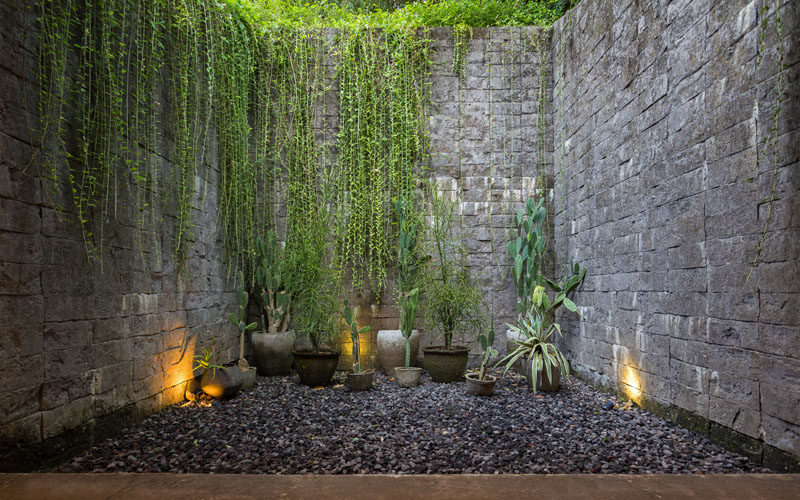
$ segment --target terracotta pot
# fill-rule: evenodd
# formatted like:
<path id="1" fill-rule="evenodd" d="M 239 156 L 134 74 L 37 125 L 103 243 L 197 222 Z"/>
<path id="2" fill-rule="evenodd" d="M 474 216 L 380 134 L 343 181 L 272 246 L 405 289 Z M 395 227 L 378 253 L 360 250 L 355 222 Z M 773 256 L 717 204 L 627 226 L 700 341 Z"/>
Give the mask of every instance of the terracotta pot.
<path id="1" fill-rule="evenodd" d="M 371 389 L 372 387 L 374 375 L 374 371 L 369 371 L 367 372 L 361 372 L 357 374 L 353 373 L 347 373 L 345 384 L 351 391 L 363 391 Z"/>
<path id="2" fill-rule="evenodd" d="M 219 399 L 232 397 L 240 390 L 243 380 L 241 372 L 237 366 L 232 366 L 228 367 L 207 369 L 204 373 L 201 380 L 201 386 L 203 391 L 210 396 Z"/>
<path id="3" fill-rule="evenodd" d="M 394 374 L 394 368 L 398 366 L 405 366 L 405 339 L 400 330 L 380 330 L 376 337 L 378 365 L 381 370 L 388 375 Z M 416 365 L 419 349 L 419 332 L 413 329 L 410 339 L 411 343 L 410 362 L 410 366 Z"/>
<path id="4" fill-rule="evenodd" d="M 470 373 L 465 376 L 467 384 L 467 393 L 469 394 L 483 396 L 489 396 L 493 393 L 496 381 L 496 377 L 488 374 L 485 376 L 485 380 L 479 380 L 479 373 Z"/>
<path id="5" fill-rule="evenodd" d="M 422 368 L 416 367 L 411 367 L 407 368 L 403 367 L 395 367 L 394 369 L 395 379 L 400 387 L 415 387 L 419 385 L 419 381 L 422 373 Z"/>
<path id="6" fill-rule="evenodd" d="M 296 336 L 293 330 L 278 333 L 256 332 L 252 333 L 252 342 L 254 353 L 255 363 L 260 374 L 268 376 L 283 375 L 290 375 L 293 361 L 293 352 Z"/>
<path id="7" fill-rule="evenodd" d="M 448 350 L 441 346 L 423 348 L 425 367 L 428 371 L 431 377 L 432 381 L 440 383 L 448 383 L 457 382 L 462 380 L 468 359 L 469 351 L 468 347 L 458 346 L 454 346 Z"/>
<path id="8" fill-rule="evenodd" d="M 293 351 L 295 364 L 295 368 L 302 384 L 314 387 L 324 385 L 330 383 L 337 366 L 340 353 L 335 351 L 320 350 L 319 352 L 307 351 Z"/>

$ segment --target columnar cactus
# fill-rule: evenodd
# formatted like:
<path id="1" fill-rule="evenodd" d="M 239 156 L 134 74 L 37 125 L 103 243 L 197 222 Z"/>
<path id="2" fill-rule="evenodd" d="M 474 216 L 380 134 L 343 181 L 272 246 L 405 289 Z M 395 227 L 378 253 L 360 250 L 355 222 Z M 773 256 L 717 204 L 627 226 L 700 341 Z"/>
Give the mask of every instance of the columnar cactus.
<path id="1" fill-rule="evenodd" d="M 538 204 L 530 197 L 524 208 L 520 208 L 516 214 L 513 221 L 516 232 L 516 238 L 511 240 L 506 247 L 513 262 L 513 277 L 517 290 L 517 315 L 521 319 L 530 308 L 532 303 L 532 293 L 536 286 L 541 284 L 541 266 L 547 242 L 543 236 L 542 228 L 546 215 L 546 210 L 543 205 L 543 200 L 539 200 Z"/>
<path id="2" fill-rule="evenodd" d="M 243 287 L 244 279 L 243 274 L 240 270 L 238 274 L 237 300 L 239 307 L 239 311 L 238 315 L 230 312 L 229 319 L 238 329 L 240 333 L 240 348 L 238 364 L 240 368 L 245 369 L 249 366 L 247 362 L 244 358 L 244 336 L 245 332 L 255 329 L 257 325 L 256 321 L 246 325 L 246 313 L 249 300 L 249 296 L 247 292 Z"/>
<path id="3" fill-rule="evenodd" d="M 257 250 L 256 286 L 258 286 L 266 327 L 269 333 L 276 333 L 286 331 L 289 323 L 292 297 L 283 275 L 282 258 L 283 251 L 279 248 L 275 232 L 270 230 L 267 235 L 266 242 L 259 237 L 256 242 Z"/>
<path id="4" fill-rule="evenodd" d="M 354 374 L 361 373 L 360 352 L 360 334 L 367 333 L 370 331 L 370 326 L 366 326 L 359 329 L 357 322 L 358 307 L 352 308 L 351 310 L 346 300 L 344 306 L 343 316 L 350 329 L 350 333 L 352 341 L 353 370 Z"/>

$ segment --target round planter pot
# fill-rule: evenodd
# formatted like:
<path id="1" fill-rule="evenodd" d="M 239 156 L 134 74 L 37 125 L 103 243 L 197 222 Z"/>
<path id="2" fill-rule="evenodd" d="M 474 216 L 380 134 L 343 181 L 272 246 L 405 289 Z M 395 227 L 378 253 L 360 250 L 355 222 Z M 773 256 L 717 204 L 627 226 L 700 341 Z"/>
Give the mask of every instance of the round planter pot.
<path id="1" fill-rule="evenodd" d="M 379 330 L 376 338 L 378 365 L 381 370 L 388 375 L 392 375 L 396 366 L 405 366 L 405 339 L 400 330 Z M 410 339 L 411 343 L 410 366 L 414 366 L 417 360 L 419 348 L 419 332 L 413 329 Z"/>
<path id="2" fill-rule="evenodd" d="M 252 342 L 254 353 L 255 363 L 258 369 L 258 373 L 268 376 L 281 375 L 290 375 L 293 361 L 293 352 L 296 336 L 294 331 L 289 331 L 278 333 L 256 332 L 252 333 Z"/>
<path id="3" fill-rule="evenodd" d="M 415 387 L 419 385 L 419 381 L 422 373 L 422 368 L 416 367 L 411 367 L 407 368 L 403 367 L 395 367 L 394 370 L 395 379 L 400 387 Z"/>
<path id="4" fill-rule="evenodd" d="M 363 391 L 371 389 L 372 387 L 374 375 L 374 371 L 370 371 L 366 372 L 361 372 L 357 374 L 353 373 L 347 373 L 345 384 L 348 389 L 352 391 Z"/>
<path id="5" fill-rule="evenodd" d="M 246 390 L 252 388 L 255 384 L 257 377 L 257 368 L 252 366 L 243 370 L 240 368 L 241 373 L 243 382 L 242 383 L 241 390 Z"/>
<path id="6" fill-rule="evenodd" d="M 552 380 L 548 379 L 546 371 L 538 371 L 537 376 L 536 391 L 555 392 L 560 389 L 561 379 L 561 373 L 560 369 L 556 367 L 552 367 L 551 372 L 552 376 Z M 532 388 L 532 377 L 531 373 L 530 360 L 524 359 L 522 363 L 524 367 L 524 375 L 526 379 L 528 388 Z"/>
<path id="7" fill-rule="evenodd" d="M 506 330 L 506 347 L 508 354 L 515 350 L 518 345 L 514 340 L 518 340 L 522 341 L 525 340 L 525 336 L 512 330 Z M 512 368 L 519 374 L 524 375 L 524 367 L 521 358 L 513 363 Z"/>
<path id="8" fill-rule="evenodd" d="M 448 383 L 457 382 L 462 380 L 468 359 L 469 351 L 468 347 L 455 346 L 448 350 L 441 346 L 423 348 L 425 367 L 428 371 L 431 377 L 432 381 L 440 383 Z"/>
<path id="9" fill-rule="evenodd" d="M 211 369 L 207 369 L 202 376 L 201 383 L 202 390 L 208 395 L 214 398 L 220 399 L 233 397 L 241 389 L 243 378 L 238 366 L 230 366 L 221 368 Z"/>
<path id="10" fill-rule="evenodd" d="M 295 367 L 302 384 L 314 387 L 324 385 L 330 383 L 337 366 L 340 352 L 320 350 L 316 353 L 312 351 L 293 351 Z"/>
<path id="11" fill-rule="evenodd" d="M 467 387 L 467 393 L 469 394 L 483 396 L 489 396 L 493 393 L 496 381 L 496 377 L 488 374 L 485 376 L 485 380 L 479 380 L 479 373 L 470 373 L 465 376 Z"/>

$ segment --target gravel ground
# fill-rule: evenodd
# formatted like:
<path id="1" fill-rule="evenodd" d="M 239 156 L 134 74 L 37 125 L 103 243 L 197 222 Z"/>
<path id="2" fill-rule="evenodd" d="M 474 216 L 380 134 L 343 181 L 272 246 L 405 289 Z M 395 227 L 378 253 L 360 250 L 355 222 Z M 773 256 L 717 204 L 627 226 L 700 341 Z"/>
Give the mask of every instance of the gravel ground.
<path id="1" fill-rule="evenodd" d="M 438 385 L 424 375 L 420 387 L 404 390 L 386 376 L 376 373 L 374 390 L 355 394 L 338 385 L 315 389 L 299 385 L 296 376 L 260 378 L 255 387 L 231 400 L 204 406 L 193 403 L 170 407 L 54 469 L 60 472 L 152 472 L 326 474 L 383 473 L 714 473 L 769 472 L 697 435 L 639 408 L 603 410 L 602 405 L 612 397 L 571 377 L 558 393 L 532 395 L 521 377 L 511 374 L 501 381 L 490 399 L 466 395 L 464 382 Z"/>

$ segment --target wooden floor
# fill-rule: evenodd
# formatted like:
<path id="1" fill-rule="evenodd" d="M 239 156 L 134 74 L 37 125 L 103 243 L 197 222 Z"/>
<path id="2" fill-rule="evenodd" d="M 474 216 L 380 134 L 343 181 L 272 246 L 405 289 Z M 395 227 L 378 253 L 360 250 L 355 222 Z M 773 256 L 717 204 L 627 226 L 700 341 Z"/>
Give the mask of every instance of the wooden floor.
<path id="1" fill-rule="evenodd" d="M 770 499 L 800 499 L 800 474 L 786 475 L 520 475 L 326 476 L 228 475 L 121 474 L 0 474 L 0 499 L 147 499 L 185 498 L 190 499 L 284 498 L 335 499 L 473 499 L 542 499 L 561 498 L 574 500 L 589 499 L 639 500 L 644 499 Z"/>

